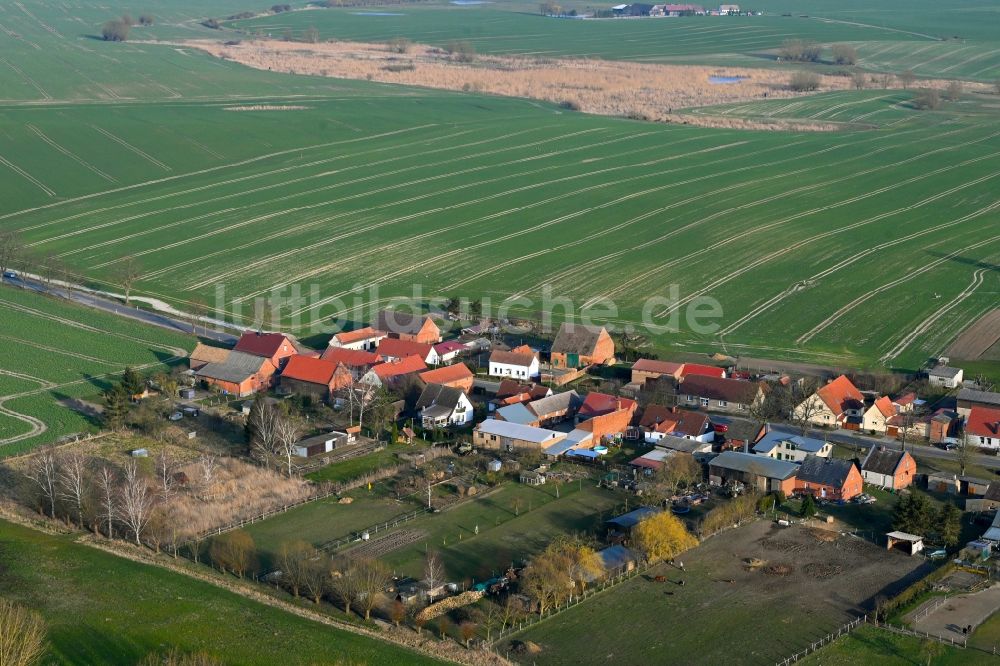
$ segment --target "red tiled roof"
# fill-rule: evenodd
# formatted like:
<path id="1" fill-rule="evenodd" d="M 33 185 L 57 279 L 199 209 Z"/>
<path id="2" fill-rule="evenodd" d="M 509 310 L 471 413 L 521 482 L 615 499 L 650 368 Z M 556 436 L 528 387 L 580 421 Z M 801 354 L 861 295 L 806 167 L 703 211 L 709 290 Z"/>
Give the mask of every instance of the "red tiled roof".
<path id="1" fill-rule="evenodd" d="M 688 375 L 680 385 L 678 389 L 678 394 L 687 395 L 742 404 L 751 404 L 756 398 L 762 386 L 757 383 L 699 375 Z"/>
<path id="2" fill-rule="evenodd" d="M 917 399 L 916 393 L 910 392 L 892 401 L 896 404 L 901 406 L 905 406 L 915 402 Z"/>
<path id="3" fill-rule="evenodd" d="M 427 367 L 422 358 L 415 356 L 409 356 L 398 361 L 387 363 L 383 363 L 374 367 L 373 370 L 378 377 L 382 379 L 418 372 L 426 369 Z"/>
<path id="4" fill-rule="evenodd" d="M 965 431 L 970 435 L 981 437 L 985 437 L 996 438 L 1000 437 L 1000 409 L 996 409 L 977 406 L 973 406 L 967 420 Z"/>
<path id="5" fill-rule="evenodd" d="M 434 350 L 440 355 L 442 355 L 457 351 L 465 351 L 469 349 L 463 344 L 453 340 L 442 342 L 433 346 Z"/>
<path id="6" fill-rule="evenodd" d="M 641 359 L 633 365 L 632 370 L 669 375 L 675 375 L 684 365 L 673 362 L 650 359 Z"/>
<path id="7" fill-rule="evenodd" d="M 860 392 L 846 376 L 842 375 L 834 380 L 819 388 L 816 394 L 835 415 L 839 415 L 852 406 L 851 403 L 859 403 L 863 404 L 864 400 L 863 396 Z"/>
<path id="8" fill-rule="evenodd" d="M 297 355 L 290 358 L 282 373 L 282 377 L 316 384 L 329 385 L 333 379 L 337 364 L 330 361 L 301 355 Z"/>
<path id="9" fill-rule="evenodd" d="M 651 405 L 644 410 L 639 425 L 648 429 L 663 433 L 676 433 L 680 435 L 688 435 L 696 437 L 702 435 L 707 431 L 709 420 L 708 416 L 703 413 L 675 408 L 670 408 L 658 405 Z"/>
<path id="10" fill-rule="evenodd" d="M 457 364 L 446 366 L 420 373 L 420 379 L 426 383 L 448 384 L 454 382 L 472 378 L 473 374 L 469 368 L 463 363 L 457 363 Z"/>
<path id="11" fill-rule="evenodd" d="M 685 377 L 689 375 L 693 375 L 713 377 L 721 379 L 725 377 L 725 370 L 722 368 L 700 364 L 685 363 L 681 369 L 681 378 Z"/>
<path id="12" fill-rule="evenodd" d="M 386 337 L 386 333 L 377 330 L 370 326 L 348 332 L 342 332 L 335 335 L 336 340 L 342 344 L 349 344 L 377 337 Z"/>
<path id="13" fill-rule="evenodd" d="M 271 358 L 283 350 L 283 346 L 288 345 L 286 350 L 295 353 L 295 348 L 291 341 L 284 335 L 279 333 L 259 333 L 255 331 L 245 331 L 234 349 L 246 353 L 267 358 Z"/>
<path id="14" fill-rule="evenodd" d="M 886 419 L 896 414 L 894 405 L 891 399 L 887 396 L 882 396 L 875 401 L 873 405 Z"/>
<path id="15" fill-rule="evenodd" d="M 414 356 L 422 359 L 426 359 L 433 349 L 432 345 L 405 340 L 392 338 L 383 338 L 377 347 L 377 351 L 381 356 L 388 357 L 404 358 Z"/>
<path id="16" fill-rule="evenodd" d="M 348 367 L 363 367 L 375 365 L 381 361 L 381 357 L 377 354 L 360 350 L 355 350 L 333 347 L 328 347 L 323 353 L 321 359 L 336 363 L 342 363 Z"/>
<path id="17" fill-rule="evenodd" d="M 634 410 L 636 406 L 635 401 L 629 399 L 596 392 L 591 392 L 586 397 L 578 412 L 579 415 L 585 417 L 591 417 L 614 412 L 621 410 Z"/>

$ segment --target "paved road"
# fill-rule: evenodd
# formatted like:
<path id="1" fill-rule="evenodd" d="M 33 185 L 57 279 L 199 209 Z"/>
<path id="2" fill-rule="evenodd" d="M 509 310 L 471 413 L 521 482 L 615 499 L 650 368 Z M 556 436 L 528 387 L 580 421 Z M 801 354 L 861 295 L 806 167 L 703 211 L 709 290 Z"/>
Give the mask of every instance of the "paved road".
<path id="1" fill-rule="evenodd" d="M 126 317 L 156 326 L 189 334 L 191 333 L 191 324 L 159 313 L 126 306 L 122 303 L 77 290 L 67 293 L 66 289 L 19 276 L 15 278 L 4 278 L 5 283 L 37 292 L 49 294 L 68 299 L 85 306 Z M 199 327 L 198 332 L 199 337 L 234 346 L 238 339 L 235 335 Z"/>

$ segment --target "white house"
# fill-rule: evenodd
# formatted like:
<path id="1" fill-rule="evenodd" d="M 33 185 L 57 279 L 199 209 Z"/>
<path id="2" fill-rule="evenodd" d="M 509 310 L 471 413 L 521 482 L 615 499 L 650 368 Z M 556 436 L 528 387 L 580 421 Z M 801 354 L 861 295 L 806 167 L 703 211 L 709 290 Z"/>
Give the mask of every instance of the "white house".
<path id="1" fill-rule="evenodd" d="M 423 428 L 455 426 L 462 426 L 472 422 L 474 413 L 473 405 L 467 395 L 460 389 L 439 384 L 428 384 L 422 392 L 417 402 L 416 407 L 420 414 Z"/>
<path id="2" fill-rule="evenodd" d="M 754 454 L 766 456 L 778 460 L 797 463 L 801 463 L 810 455 L 825 458 L 831 456 L 833 445 L 820 439 L 791 434 L 768 429 L 762 437 L 757 441 L 752 450 Z"/>
<path id="3" fill-rule="evenodd" d="M 388 337 L 387 333 L 375 329 L 369 326 L 358 330 L 338 333 L 331 338 L 328 344 L 331 347 L 365 351 L 374 351 L 382 339 Z"/>
<path id="4" fill-rule="evenodd" d="M 497 377 L 508 377 L 520 380 L 527 380 L 539 378 L 540 368 L 538 358 L 533 352 L 527 351 L 522 347 L 511 351 L 504 351 L 496 350 L 491 353 L 489 361 L 489 375 Z"/>
<path id="5" fill-rule="evenodd" d="M 888 396 L 881 396 L 863 413 L 861 429 L 865 432 L 869 432 L 886 433 L 889 419 L 896 415 L 896 406 Z"/>
<path id="6" fill-rule="evenodd" d="M 938 365 L 928 371 L 928 381 L 930 385 L 952 389 L 962 386 L 964 375 L 962 368 L 955 368 L 944 365 Z"/>

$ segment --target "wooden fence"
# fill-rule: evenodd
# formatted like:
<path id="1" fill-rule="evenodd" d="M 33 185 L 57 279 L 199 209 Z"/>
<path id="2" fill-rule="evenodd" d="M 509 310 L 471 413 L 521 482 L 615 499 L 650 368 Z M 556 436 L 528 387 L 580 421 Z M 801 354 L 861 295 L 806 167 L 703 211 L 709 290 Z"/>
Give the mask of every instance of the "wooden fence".
<path id="1" fill-rule="evenodd" d="M 776 666 L 787 666 L 794 663 L 844 635 L 848 634 L 862 624 L 868 621 L 868 616 L 865 615 L 843 625 L 837 629 L 824 636 L 817 641 L 812 643 L 806 648 L 784 659 L 776 662 Z"/>
<path id="2" fill-rule="evenodd" d="M 420 516 L 427 514 L 430 510 L 425 507 L 421 508 L 382 522 L 377 523 L 367 528 L 355 531 L 349 534 L 323 543 L 316 547 L 323 552 L 334 552 L 343 546 L 347 544 L 355 542 L 361 539 L 363 534 L 367 532 L 371 537 L 377 534 L 389 531 Z"/>

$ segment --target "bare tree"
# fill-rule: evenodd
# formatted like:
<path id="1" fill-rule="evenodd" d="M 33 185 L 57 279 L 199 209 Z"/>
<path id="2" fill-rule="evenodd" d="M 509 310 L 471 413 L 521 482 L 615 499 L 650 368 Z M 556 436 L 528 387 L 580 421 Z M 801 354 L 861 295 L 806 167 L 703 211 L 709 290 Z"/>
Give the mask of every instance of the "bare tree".
<path id="1" fill-rule="evenodd" d="M 0 663 L 4 666 L 30 666 L 39 662 L 46 652 L 45 626 L 42 617 L 38 613 L 19 606 L 5 599 L 0 599 Z"/>
<path id="2" fill-rule="evenodd" d="M 280 568 L 282 580 L 289 586 L 294 597 L 298 597 L 301 589 L 305 586 L 308 575 L 307 571 L 312 560 L 318 556 L 318 551 L 310 544 L 302 540 L 282 543 L 278 552 L 277 563 Z"/>
<path id="3" fill-rule="evenodd" d="M 360 593 L 360 585 L 358 572 L 353 562 L 346 561 L 342 563 L 341 570 L 333 575 L 331 582 L 331 588 L 334 593 L 340 600 L 344 607 L 345 614 L 349 615 L 351 611 L 351 606 L 358 600 Z"/>
<path id="4" fill-rule="evenodd" d="M 203 488 L 209 488 L 214 481 L 215 475 L 218 465 L 216 457 L 209 454 L 203 454 L 198 458 L 198 463 L 201 473 L 201 477 L 200 482 Z"/>
<path id="5" fill-rule="evenodd" d="M 107 538 L 113 538 L 114 521 L 117 519 L 119 510 L 116 491 L 117 481 L 115 473 L 109 466 L 105 465 L 99 471 L 97 477 L 97 483 L 99 495 L 99 518 L 105 525 Z"/>
<path id="6" fill-rule="evenodd" d="M 963 477 L 966 473 L 966 468 L 971 463 L 973 450 L 969 440 L 969 436 L 967 432 L 963 432 L 956 449 L 956 459 L 960 467 L 960 472 Z"/>
<path id="7" fill-rule="evenodd" d="M 16 231 L 7 231 L 0 233 L 0 283 L 4 278 L 4 274 L 16 264 L 24 256 L 24 246 L 19 235 Z"/>
<path id="8" fill-rule="evenodd" d="M 433 602 L 432 595 L 433 591 L 444 582 L 444 568 L 439 555 L 437 551 L 429 550 L 426 555 L 424 566 L 424 581 L 427 586 L 428 594 L 428 600 Z"/>
<path id="9" fill-rule="evenodd" d="M 59 466 L 58 480 L 59 484 L 59 496 L 72 505 L 75 511 L 77 524 L 82 529 L 84 525 L 84 505 L 89 493 L 89 480 L 86 457 L 78 451 L 73 451 L 61 458 Z"/>
<path id="10" fill-rule="evenodd" d="M 138 261 L 134 256 L 129 255 L 124 258 L 116 271 L 116 276 L 118 283 L 124 291 L 124 298 L 126 306 L 130 304 L 130 297 L 132 289 L 136 282 L 141 276 L 142 271 L 141 266 Z"/>
<path id="11" fill-rule="evenodd" d="M 373 559 L 359 559 L 354 564 L 355 574 L 358 582 L 359 596 L 359 601 L 364 613 L 365 619 L 370 620 L 371 611 L 377 605 L 380 596 L 384 591 L 391 580 L 391 570 L 381 561 Z"/>
<path id="12" fill-rule="evenodd" d="M 164 447 L 158 454 L 156 458 L 155 465 L 157 488 L 161 501 L 165 502 L 169 500 L 174 491 L 175 481 L 173 476 L 175 465 L 173 458 Z"/>
<path id="13" fill-rule="evenodd" d="M 946 91 L 946 96 L 949 101 L 957 101 L 962 98 L 963 90 L 963 84 L 959 81 L 951 81 L 948 85 Z"/>
<path id="14" fill-rule="evenodd" d="M 287 474 L 291 479 L 292 473 L 292 460 L 294 456 L 297 444 L 301 437 L 302 429 L 298 421 L 291 417 L 278 417 L 275 432 L 275 438 L 276 450 L 285 458 L 286 464 Z"/>
<path id="15" fill-rule="evenodd" d="M 124 475 L 119 494 L 121 519 L 132 533 L 136 544 L 141 546 L 141 537 L 149 521 L 154 502 L 148 487 L 147 481 L 141 474 L 135 460 L 130 460 L 125 466 Z"/>
<path id="16" fill-rule="evenodd" d="M 815 393 L 819 387 L 818 382 L 815 378 L 803 378 L 787 387 L 785 394 L 785 411 L 790 422 L 798 427 L 802 435 L 806 435 L 812 424 L 813 419 L 825 409 L 825 405 Z"/>
<path id="17" fill-rule="evenodd" d="M 247 420 L 246 429 L 249 441 L 251 452 L 267 464 L 274 455 L 279 416 L 274 407 L 262 397 L 258 397 L 254 402 Z"/>
<path id="18" fill-rule="evenodd" d="M 347 388 L 347 392 L 348 398 L 351 404 L 350 414 L 353 426 L 353 417 L 355 408 L 357 409 L 358 417 L 357 425 L 363 427 L 365 411 L 368 406 L 378 393 L 378 386 L 362 381 L 353 381 Z"/>
<path id="19" fill-rule="evenodd" d="M 43 514 L 45 509 L 44 503 L 48 502 L 48 513 L 53 520 L 56 516 L 56 506 L 58 497 L 59 465 L 53 449 L 46 448 L 39 451 L 29 462 L 25 474 L 39 488 L 43 502 Z"/>
<path id="20" fill-rule="evenodd" d="M 916 80 L 916 76 L 912 70 L 907 70 L 898 75 L 898 77 L 904 89 L 908 89 Z"/>
<path id="21" fill-rule="evenodd" d="M 309 560 L 304 568 L 302 579 L 303 589 L 316 605 L 319 603 L 322 596 L 327 589 L 330 578 L 330 573 L 329 558 L 318 552 L 316 558 Z"/>

